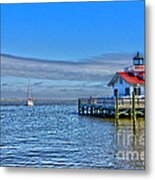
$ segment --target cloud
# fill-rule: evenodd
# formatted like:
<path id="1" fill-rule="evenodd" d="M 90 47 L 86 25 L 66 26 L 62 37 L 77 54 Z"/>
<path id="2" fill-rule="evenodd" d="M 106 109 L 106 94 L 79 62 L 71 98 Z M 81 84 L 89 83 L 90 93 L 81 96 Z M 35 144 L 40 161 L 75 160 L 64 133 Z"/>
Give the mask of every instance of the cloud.
<path id="1" fill-rule="evenodd" d="M 131 64 L 131 54 L 125 54 L 107 53 L 95 57 L 91 57 L 74 62 L 68 61 L 64 62 L 60 61 L 52 61 L 42 60 L 27 58 L 17 57 L 5 55 L 1 55 L 1 75 L 3 80 L 7 77 L 12 77 L 11 83 L 12 88 L 7 90 L 4 94 L 9 96 L 9 92 L 13 93 L 18 96 L 18 91 L 20 94 L 20 96 L 26 94 L 27 88 L 27 81 L 24 87 L 23 79 L 36 79 L 32 83 L 33 87 L 33 91 L 36 97 L 41 97 L 60 98 L 69 98 L 86 97 L 90 95 L 96 96 L 110 93 L 110 91 L 106 85 L 109 81 L 114 73 L 117 71 L 123 70 L 125 67 Z M 17 88 L 16 86 L 18 82 L 22 82 L 21 86 Z M 3 87 L 8 85 L 7 84 L 3 84 Z M 8 79 L 5 82 L 7 83 Z"/>
<path id="2" fill-rule="evenodd" d="M 32 86 L 39 86 L 43 84 L 43 82 L 36 82 L 32 84 L 34 85 Z"/>
<path id="3" fill-rule="evenodd" d="M 7 56 L 3 55 L 1 56 L 2 76 L 13 76 L 20 77 L 33 78 L 37 78 L 55 80 L 89 80 L 93 81 L 104 80 L 106 79 L 112 74 L 116 71 L 121 69 L 125 67 L 123 66 L 131 63 L 130 62 L 129 57 L 122 55 L 117 55 L 111 54 L 113 55 L 105 55 L 94 57 L 89 58 L 89 59 L 78 62 L 74 62 L 46 61 L 37 60 L 31 59 L 33 60 L 22 58 L 18 58 L 11 56 Z M 115 61 L 115 56 L 117 57 Z"/>
<path id="4" fill-rule="evenodd" d="M 3 88 L 4 86 L 8 86 L 8 84 L 6 83 L 2 83 Z"/>

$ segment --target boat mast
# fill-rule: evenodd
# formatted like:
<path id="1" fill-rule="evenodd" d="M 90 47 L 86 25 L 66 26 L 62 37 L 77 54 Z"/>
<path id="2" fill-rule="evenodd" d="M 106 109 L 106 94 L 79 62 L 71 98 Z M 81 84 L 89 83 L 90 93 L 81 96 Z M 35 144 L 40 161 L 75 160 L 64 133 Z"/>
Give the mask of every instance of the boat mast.
<path id="1" fill-rule="evenodd" d="M 28 81 L 28 85 L 27 98 L 30 99 L 31 97 L 31 91 L 30 78 Z"/>

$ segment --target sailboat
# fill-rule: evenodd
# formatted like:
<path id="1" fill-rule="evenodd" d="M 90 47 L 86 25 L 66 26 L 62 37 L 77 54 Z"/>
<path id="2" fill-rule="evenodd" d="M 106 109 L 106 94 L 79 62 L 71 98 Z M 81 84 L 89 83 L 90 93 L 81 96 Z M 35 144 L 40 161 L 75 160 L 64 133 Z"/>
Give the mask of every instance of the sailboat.
<path id="1" fill-rule="evenodd" d="M 27 97 L 27 101 L 26 105 L 29 106 L 33 106 L 34 105 L 33 100 L 31 96 L 32 86 L 31 88 L 30 79 L 28 82 L 28 88 Z"/>

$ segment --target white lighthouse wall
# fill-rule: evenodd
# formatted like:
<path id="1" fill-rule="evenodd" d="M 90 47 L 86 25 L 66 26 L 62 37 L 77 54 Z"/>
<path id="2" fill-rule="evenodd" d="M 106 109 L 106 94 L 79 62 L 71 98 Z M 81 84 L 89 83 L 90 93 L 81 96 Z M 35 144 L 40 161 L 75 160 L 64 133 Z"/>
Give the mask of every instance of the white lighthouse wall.
<path id="1" fill-rule="evenodd" d="M 145 95 L 145 86 L 143 85 L 141 85 L 141 91 L 142 95 Z"/>
<path id="2" fill-rule="evenodd" d="M 144 89 L 144 85 L 137 85 L 139 84 L 135 85 L 131 85 L 127 83 L 124 79 L 119 76 L 115 82 L 113 88 L 113 96 L 114 94 L 114 90 L 117 89 L 118 91 L 118 96 L 122 97 L 120 96 L 126 96 L 125 91 L 126 88 L 129 88 L 130 89 L 130 93 L 129 96 L 132 96 L 132 92 L 134 91 L 134 87 L 137 86 L 139 86 L 141 89 L 141 95 L 144 95 L 145 93 Z"/>
<path id="3" fill-rule="evenodd" d="M 113 89 L 113 90 L 117 89 L 118 91 L 118 96 L 125 96 L 125 89 L 129 87 L 130 89 L 130 85 L 128 83 L 127 84 L 125 80 L 120 77 L 118 77 L 114 84 Z M 122 80 L 122 84 L 121 82 Z M 114 91 L 113 92 L 114 94 Z"/>

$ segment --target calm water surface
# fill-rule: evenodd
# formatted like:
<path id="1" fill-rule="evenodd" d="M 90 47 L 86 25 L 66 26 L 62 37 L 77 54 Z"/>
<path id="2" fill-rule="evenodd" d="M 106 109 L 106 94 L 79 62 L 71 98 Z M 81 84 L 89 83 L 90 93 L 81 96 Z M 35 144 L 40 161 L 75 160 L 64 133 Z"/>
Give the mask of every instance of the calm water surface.
<path id="1" fill-rule="evenodd" d="M 117 126 L 112 120 L 105 120 L 98 118 L 82 116 L 78 116 L 76 112 L 77 107 L 74 105 L 50 105 L 46 106 L 36 106 L 32 107 L 20 106 L 1 106 L 1 166 L 26 167 L 39 167 L 62 168 L 89 168 L 112 169 L 144 169 L 144 144 L 142 143 L 143 139 L 143 120 L 138 121 L 136 129 L 134 131 L 131 121 L 120 121 Z"/>

